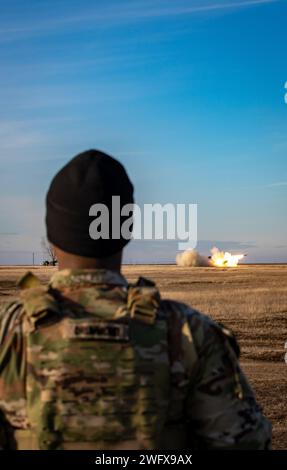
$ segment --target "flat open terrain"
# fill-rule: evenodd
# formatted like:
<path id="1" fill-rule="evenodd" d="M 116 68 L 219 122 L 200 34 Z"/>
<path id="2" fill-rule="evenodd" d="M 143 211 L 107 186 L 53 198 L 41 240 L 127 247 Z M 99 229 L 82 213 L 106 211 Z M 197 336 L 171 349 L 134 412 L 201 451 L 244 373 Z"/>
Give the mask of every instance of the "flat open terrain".
<path id="1" fill-rule="evenodd" d="M 287 365 L 284 360 L 286 351 L 285 346 L 287 339 L 287 266 L 272 265 L 264 266 L 241 266 L 237 268 L 185 268 L 173 266 L 152 265 L 124 266 L 123 272 L 130 281 L 134 281 L 138 276 L 142 276 L 154 279 L 161 290 L 162 296 L 185 302 L 207 314 L 217 321 L 222 322 L 236 334 L 241 347 L 241 362 L 256 392 L 258 400 L 263 407 L 266 414 L 273 424 L 273 449 L 287 449 L 287 409 L 286 405 L 287 393 Z M 16 280 L 28 269 L 24 267 L 0 267 L 0 302 L 9 300 L 17 296 Z M 31 268 L 45 283 L 55 269 L 50 267 L 46 268 Z"/>

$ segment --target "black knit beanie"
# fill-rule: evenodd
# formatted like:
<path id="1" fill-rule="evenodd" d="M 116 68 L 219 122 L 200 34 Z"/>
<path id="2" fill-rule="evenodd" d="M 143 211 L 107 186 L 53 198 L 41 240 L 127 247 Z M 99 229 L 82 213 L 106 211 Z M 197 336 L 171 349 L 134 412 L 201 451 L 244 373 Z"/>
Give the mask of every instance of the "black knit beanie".
<path id="1" fill-rule="evenodd" d="M 120 209 L 126 204 L 133 204 L 133 186 L 122 164 L 107 154 L 96 150 L 89 150 L 78 155 L 68 162 L 56 175 L 52 181 L 46 197 L 46 216 L 47 238 L 52 244 L 66 252 L 86 257 L 103 258 L 118 252 L 130 241 L 119 234 L 119 238 L 112 238 L 112 196 L 120 196 Z M 91 206 L 98 203 L 105 204 L 109 210 L 109 239 L 100 238 L 95 240 L 90 235 L 89 231 L 90 225 L 94 218 L 89 213 Z M 121 216 L 121 223 L 129 217 Z"/>

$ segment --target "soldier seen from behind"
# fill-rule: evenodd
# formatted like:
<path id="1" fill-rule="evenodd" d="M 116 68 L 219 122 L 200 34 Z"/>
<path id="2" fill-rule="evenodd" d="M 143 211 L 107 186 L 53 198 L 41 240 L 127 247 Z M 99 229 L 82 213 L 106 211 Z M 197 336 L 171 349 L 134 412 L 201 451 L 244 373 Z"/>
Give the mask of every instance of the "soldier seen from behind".
<path id="1" fill-rule="evenodd" d="M 0 449 L 265 449 L 270 448 L 271 427 L 255 400 L 254 394 L 239 366 L 239 351 L 235 338 L 228 330 L 183 303 L 162 299 L 155 283 L 141 278 L 131 286 L 121 273 L 122 251 L 128 240 L 122 238 L 92 239 L 89 232 L 91 222 L 90 207 L 97 202 L 111 208 L 112 196 L 120 196 L 121 206 L 133 203 L 133 187 L 124 168 L 118 161 L 103 153 L 91 149 L 74 158 L 55 176 L 48 191 L 46 216 L 47 236 L 57 255 L 59 269 L 52 277 L 48 285 L 42 285 L 34 275 L 27 273 L 20 282 L 21 291 L 18 300 L 2 308 L 0 315 Z"/>

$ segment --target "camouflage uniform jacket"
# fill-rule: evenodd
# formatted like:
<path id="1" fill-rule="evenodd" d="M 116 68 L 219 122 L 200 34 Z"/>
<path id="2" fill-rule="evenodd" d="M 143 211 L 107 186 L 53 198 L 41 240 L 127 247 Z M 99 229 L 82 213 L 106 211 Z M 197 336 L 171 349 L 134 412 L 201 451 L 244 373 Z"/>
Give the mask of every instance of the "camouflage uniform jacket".
<path id="1" fill-rule="evenodd" d="M 182 303 L 162 299 L 154 284 L 141 278 L 137 284 L 129 286 L 126 280 L 119 273 L 103 270 L 61 270 L 53 276 L 48 286 L 41 286 L 31 274 L 22 281 L 21 299 L 3 308 L 0 314 L 0 448 L 57 449 L 157 449 L 265 449 L 270 447 L 271 427 L 258 406 L 251 388 L 240 368 L 238 360 L 239 350 L 233 335 L 210 319 Z"/>

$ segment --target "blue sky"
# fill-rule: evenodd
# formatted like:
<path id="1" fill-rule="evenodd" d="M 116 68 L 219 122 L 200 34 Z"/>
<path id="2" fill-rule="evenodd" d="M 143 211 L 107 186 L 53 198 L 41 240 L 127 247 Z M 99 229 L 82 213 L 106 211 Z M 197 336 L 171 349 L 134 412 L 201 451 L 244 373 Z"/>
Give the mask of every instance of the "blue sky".
<path id="1" fill-rule="evenodd" d="M 40 243 L 44 230 L 44 196 L 52 176 L 67 160 L 79 152 L 92 147 L 99 148 L 117 157 L 125 164 L 136 187 L 136 197 L 139 202 L 199 203 L 199 249 L 206 252 L 214 244 L 237 252 L 241 245 L 248 254 L 248 261 L 287 262 L 287 220 L 286 213 L 287 191 L 287 105 L 284 101 L 284 85 L 287 80 L 286 30 L 287 0 L 132 0 L 103 1 L 47 0 L 1 0 L 0 9 L 0 261 L 14 260 L 23 261 L 29 252 L 40 250 Z M 152 244 L 144 251 L 142 246 L 130 247 L 127 260 L 174 260 L 175 249 L 163 243 L 160 247 Z"/>

